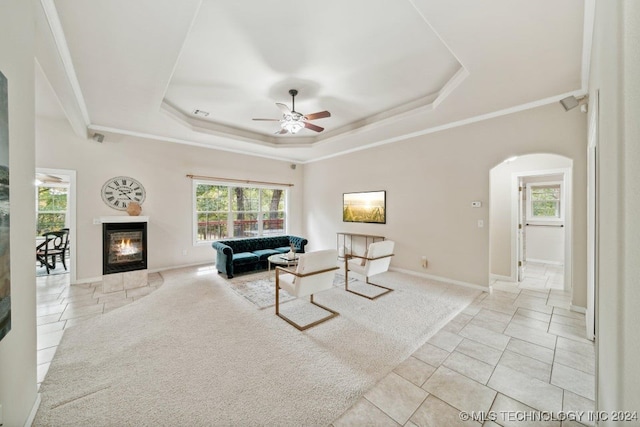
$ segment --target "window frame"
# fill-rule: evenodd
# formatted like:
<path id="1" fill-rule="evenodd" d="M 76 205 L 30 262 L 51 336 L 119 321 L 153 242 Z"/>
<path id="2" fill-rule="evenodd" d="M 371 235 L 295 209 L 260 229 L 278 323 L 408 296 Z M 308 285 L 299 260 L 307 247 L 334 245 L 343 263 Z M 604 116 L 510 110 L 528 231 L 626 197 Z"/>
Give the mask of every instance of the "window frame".
<path id="1" fill-rule="evenodd" d="M 239 211 L 234 210 L 233 201 L 234 188 L 238 188 L 282 190 L 284 197 L 284 230 L 282 234 L 269 234 L 273 236 L 280 235 L 286 235 L 289 228 L 289 186 L 284 185 L 248 184 L 219 181 L 193 179 L 192 184 L 192 234 L 193 246 L 198 246 L 209 245 L 216 241 L 222 241 L 232 239 L 247 239 L 253 237 L 239 237 L 229 236 L 221 239 L 201 240 L 198 239 L 198 214 L 203 212 L 197 211 L 197 188 L 199 185 L 222 186 L 228 188 L 228 209 L 225 211 L 217 211 L 227 213 L 227 234 L 233 234 L 234 230 L 234 217 Z M 258 211 L 241 211 L 250 214 L 255 214 L 258 222 L 256 237 L 262 237 L 264 232 L 263 221 L 263 215 L 273 211 L 262 211 L 262 192 L 260 190 L 258 200 Z"/>
<path id="2" fill-rule="evenodd" d="M 547 182 L 531 182 L 526 184 L 527 198 L 527 206 L 526 219 L 527 221 L 544 222 L 564 222 L 564 185 L 562 181 L 549 181 Z M 533 216 L 533 204 L 534 203 L 533 196 L 534 188 L 538 187 L 559 187 L 559 194 L 556 200 L 558 213 L 558 216 Z"/>

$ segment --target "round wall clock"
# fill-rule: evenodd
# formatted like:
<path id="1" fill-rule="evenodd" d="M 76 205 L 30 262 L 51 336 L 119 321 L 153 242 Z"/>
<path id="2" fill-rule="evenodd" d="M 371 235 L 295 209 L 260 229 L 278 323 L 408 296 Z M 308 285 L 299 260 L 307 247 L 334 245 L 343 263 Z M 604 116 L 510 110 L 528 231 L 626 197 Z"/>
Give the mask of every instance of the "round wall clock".
<path id="1" fill-rule="evenodd" d="M 119 176 L 108 180 L 102 187 L 101 193 L 103 201 L 109 206 L 115 209 L 122 210 L 126 210 L 130 202 L 135 202 L 142 204 L 146 196 L 145 190 L 142 184 L 138 181 L 132 178 L 123 176 Z"/>

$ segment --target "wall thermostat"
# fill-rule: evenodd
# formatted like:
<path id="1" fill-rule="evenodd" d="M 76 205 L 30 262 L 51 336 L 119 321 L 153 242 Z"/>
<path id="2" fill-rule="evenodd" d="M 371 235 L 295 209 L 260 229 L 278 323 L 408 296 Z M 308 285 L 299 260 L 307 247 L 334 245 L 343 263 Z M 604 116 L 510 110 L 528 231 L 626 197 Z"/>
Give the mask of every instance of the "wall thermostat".
<path id="1" fill-rule="evenodd" d="M 477 208 L 481 207 L 482 205 L 481 201 L 472 201 L 472 207 Z"/>

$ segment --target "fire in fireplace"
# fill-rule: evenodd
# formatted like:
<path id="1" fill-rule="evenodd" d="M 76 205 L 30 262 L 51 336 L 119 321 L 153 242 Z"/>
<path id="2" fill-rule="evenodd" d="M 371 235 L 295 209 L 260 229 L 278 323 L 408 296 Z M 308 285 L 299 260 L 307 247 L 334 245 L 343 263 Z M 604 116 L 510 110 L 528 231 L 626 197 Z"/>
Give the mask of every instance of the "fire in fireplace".
<path id="1" fill-rule="evenodd" d="M 103 223 L 103 274 L 110 274 L 145 269 L 147 268 L 147 222 L 132 222 L 130 223 Z"/>

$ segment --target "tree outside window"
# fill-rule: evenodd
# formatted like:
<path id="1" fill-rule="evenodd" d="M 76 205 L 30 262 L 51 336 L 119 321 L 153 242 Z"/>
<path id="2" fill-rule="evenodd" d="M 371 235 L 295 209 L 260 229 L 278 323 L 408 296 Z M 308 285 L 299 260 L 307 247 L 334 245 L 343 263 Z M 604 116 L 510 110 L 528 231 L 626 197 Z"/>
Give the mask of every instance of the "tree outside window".
<path id="1" fill-rule="evenodd" d="M 284 190 L 280 189 L 262 189 L 262 206 L 261 208 L 263 224 L 263 235 L 281 235 L 285 233 L 285 205 Z"/>
<path id="2" fill-rule="evenodd" d="M 195 198 L 197 221 L 197 241 L 210 241 L 222 239 L 228 236 L 229 200 L 229 188 L 224 186 L 216 186 L 200 184 L 196 186 L 196 194 Z"/>
<path id="3" fill-rule="evenodd" d="M 194 181 L 195 192 L 196 242 L 206 242 L 234 237 L 238 238 L 271 235 L 283 235 L 286 231 L 286 191 L 281 188 L 267 188 L 219 185 Z"/>
<path id="4" fill-rule="evenodd" d="M 38 235 L 51 231 L 56 231 L 61 229 L 67 227 L 67 214 L 68 192 L 68 187 L 64 186 L 54 186 L 40 185 L 37 189 L 37 222 L 36 226 Z"/>
<path id="5" fill-rule="evenodd" d="M 541 185 L 531 184 L 529 193 L 530 199 L 530 215 L 532 219 L 561 219 L 561 184 L 545 184 Z"/>

